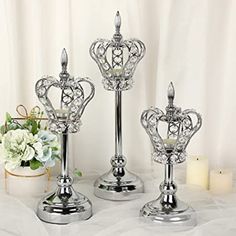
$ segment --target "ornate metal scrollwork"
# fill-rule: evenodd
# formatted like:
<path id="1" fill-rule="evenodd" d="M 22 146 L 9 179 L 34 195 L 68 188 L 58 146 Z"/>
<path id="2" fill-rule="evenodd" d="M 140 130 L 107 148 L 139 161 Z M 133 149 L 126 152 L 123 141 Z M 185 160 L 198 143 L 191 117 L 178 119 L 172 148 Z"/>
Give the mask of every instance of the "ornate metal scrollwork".
<path id="1" fill-rule="evenodd" d="M 154 149 L 153 156 L 154 161 L 158 162 L 162 164 L 176 164 L 185 161 L 186 155 L 186 148 L 189 142 L 192 137 L 201 127 L 202 121 L 200 114 L 193 110 L 189 109 L 183 111 L 179 108 L 173 105 L 174 94 L 169 100 L 169 104 L 166 108 L 166 114 L 162 111 L 160 109 L 151 107 L 150 109 L 146 110 L 142 113 L 141 120 L 142 125 L 145 129 L 150 138 Z M 170 152 L 168 143 L 165 143 L 159 132 L 159 126 L 162 121 L 168 124 L 167 134 L 166 138 L 176 140 L 172 144 L 172 148 L 171 152 Z M 172 82 L 170 85 L 171 89 L 174 89 Z M 193 116 L 195 116 L 196 121 L 194 125 L 194 120 Z"/>
<path id="2" fill-rule="evenodd" d="M 104 78 L 103 83 L 105 89 L 115 91 L 120 91 L 127 90 L 131 88 L 133 84 L 132 78 L 135 70 L 138 63 L 143 57 L 145 53 L 145 45 L 141 41 L 137 39 L 123 40 L 120 30 L 121 21 L 119 11 L 116 16 L 115 24 L 116 32 L 111 40 L 101 39 L 96 40 L 90 47 L 90 54 L 97 64 Z M 111 63 L 107 58 L 109 50 L 111 50 Z M 124 61 L 124 55 L 126 52 L 128 56 L 127 61 Z"/>
<path id="3" fill-rule="evenodd" d="M 150 109 L 144 111 L 141 116 L 141 122 L 149 137 L 152 143 L 153 149 L 153 160 L 164 165 L 165 167 L 164 181 L 160 184 L 159 188 L 161 193 L 158 198 L 145 204 L 140 211 L 140 215 L 156 223 L 165 224 L 171 224 L 192 226 L 196 225 L 196 215 L 194 209 L 187 204 L 178 199 L 176 195 L 177 187 L 173 177 L 173 165 L 181 163 L 187 158 L 186 149 L 189 142 L 192 137 L 200 128 L 202 124 L 202 120 L 200 114 L 193 110 L 188 109 L 183 111 L 174 105 L 174 100 L 175 92 L 173 84 L 171 82 L 168 89 L 168 103 L 165 114 L 161 109 L 151 107 Z M 161 127 L 162 123 L 166 126 Z M 165 132 L 163 135 L 163 131 L 165 127 Z"/>
<path id="4" fill-rule="evenodd" d="M 85 108 L 89 101 L 93 98 L 95 91 L 94 85 L 90 81 L 88 78 L 75 78 L 70 76 L 66 71 L 66 69 L 60 73 L 60 81 L 51 76 L 45 77 L 37 81 L 35 88 L 36 93 L 40 101 L 44 105 L 46 113 L 49 119 L 49 127 L 52 132 L 61 133 L 66 132 L 73 133 L 78 132 L 81 124 L 80 118 L 82 115 Z M 57 110 L 53 106 L 48 96 L 48 92 L 52 87 L 56 88 L 61 89 L 61 109 L 67 110 L 66 119 L 60 119 L 57 114 Z M 86 83 L 90 86 L 90 90 L 87 95 L 82 85 Z M 65 49 L 62 53 L 62 58 L 65 57 L 67 58 Z"/>

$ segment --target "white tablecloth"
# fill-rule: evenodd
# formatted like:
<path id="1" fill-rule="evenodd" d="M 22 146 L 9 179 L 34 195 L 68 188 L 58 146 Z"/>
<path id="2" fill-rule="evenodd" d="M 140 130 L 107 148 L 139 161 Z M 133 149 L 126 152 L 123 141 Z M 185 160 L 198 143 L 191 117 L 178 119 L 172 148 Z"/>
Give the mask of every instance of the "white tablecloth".
<path id="1" fill-rule="evenodd" d="M 158 187 L 161 180 L 159 178 L 154 179 L 149 175 L 142 175 L 145 182 L 145 193 L 141 194 L 137 200 L 121 202 L 117 202 L 107 201 L 97 198 L 93 194 L 93 183 L 95 176 L 86 177 L 74 183 L 74 188 L 89 197 L 93 204 L 93 215 L 89 220 L 82 222 L 77 222 L 67 225 L 52 225 L 41 222 L 34 213 L 38 199 L 32 198 L 17 199 L 7 195 L 4 192 L 3 184 L 1 185 L 0 202 L 0 235 L 41 236 L 53 235 L 58 236 L 62 235 L 71 236 L 113 236 L 120 235 L 124 236 L 163 235 L 179 235 L 183 236 L 188 235 L 194 236 L 198 235 L 211 236 L 211 235 L 218 236 L 236 236 L 236 192 L 225 196 L 215 196 L 206 191 L 194 186 L 188 186 L 180 184 L 178 190 L 178 195 L 182 200 L 186 201 L 194 207 L 197 213 L 198 220 L 198 224 L 195 228 L 188 230 L 182 227 L 162 227 L 158 226 L 154 223 L 145 223 L 139 217 L 139 210 L 145 203 L 157 197 L 159 193 Z"/>

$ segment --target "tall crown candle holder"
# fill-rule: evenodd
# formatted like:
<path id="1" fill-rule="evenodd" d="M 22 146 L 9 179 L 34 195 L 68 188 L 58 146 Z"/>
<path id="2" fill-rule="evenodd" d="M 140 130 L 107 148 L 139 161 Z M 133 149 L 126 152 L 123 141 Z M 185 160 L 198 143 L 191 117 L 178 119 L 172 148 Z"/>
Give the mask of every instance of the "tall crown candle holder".
<path id="1" fill-rule="evenodd" d="M 164 165 L 165 167 L 165 176 L 164 180 L 160 185 L 161 195 L 155 200 L 151 201 L 144 205 L 140 212 L 140 215 L 152 221 L 158 222 L 163 224 L 176 223 L 188 226 L 194 226 L 196 223 L 195 211 L 185 203 L 179 200 L 176 196 L 177 187 L 173 179 L 173 165 L 181 163 L 185 161 L 187 155 L 186 152 L 186 148 L 193 135 L 200 129 L 202 122 L 201 116 L 196 111 L 188 109 L 183 111 L 178 107 L 173 104 L 175 93 L 174 87 L 171 82 L 168 89 L 168 105 L 166 108 L 166 113 L 157 108 L 151 108 L 142 112 L 141 121 L 142 125 L 149 136 L 154 149 L 153 156 L 154 161 Z M 161 137 L 166 136 L 166 139 Z"/>
<path id="2" fill-rule="evenodd" d="M 86 106 L 93 97 L 95 92 L 94 85 L 86 78 L 77 78 L 71 77 L 67 70 L 68 57 L 65 49 L 63 49 L 61 59 L 62 71 L 59 75 L 60 81 L 50 76 L 42 78 L 36 83 L 35 90 L 39 100 L 43 105 L 47 114 L 49 122 L 49 129 L 60 136 L 61 144 L 61 173 L 57 179 L 57 189 L 45 197 L 39 202 L 37 212 L 38 217 L 45 222 L 59 224 L 65 224 L 80 220 L 87 220 L 92 214 L 92 205 L 88 198 L 80 193 L 76 192 L 73 188 L 72 184 L 73 180 L 69 175 L 68 158 L 69 153 L 68 146 L 69 133 L 74 133 L 78 132 L 81 125 L 81 121 L 80 119 Z M 61 89 L 60 104 L 60 108 L 55 110 L 48 96 L 49 89 Z M 86 90 L 82 85 L 89 87 L 89 91 Z"/>
<path id="3" fill-rule="evenodd" d="M 145 46 L 141 41 L 136 39 L 124 40 L 120 32 L 121 20 L 119 12 L 117 12 L 115 18 L 115 34 L 111 40 L 101 39 L 96 40 L 90 47 L 90 54 L 97 64 L 103 77 L 103 84 L 105 89 L 111 91 L 115 91 L 115 154 L 110 161 L 112 166 L 111 170 L 96 180 L 94 185 L 95 189 L 94 191 L 95 195 L 101 198 L 111 200 L 129 200 L 135 198 L 135 194 L 143 192 L 143 181 L 137 176 L 128 171 L 125 167 L 126 163 L 126 159 L 123 155 L 122 148 L 122 92 L 131 88 L 133 83 L 132 78 L 136 67 L 138 63 L 143 57 L 145 53 Z M 109 55 L 111 60 L 109 60 L 108 55 Z"/>

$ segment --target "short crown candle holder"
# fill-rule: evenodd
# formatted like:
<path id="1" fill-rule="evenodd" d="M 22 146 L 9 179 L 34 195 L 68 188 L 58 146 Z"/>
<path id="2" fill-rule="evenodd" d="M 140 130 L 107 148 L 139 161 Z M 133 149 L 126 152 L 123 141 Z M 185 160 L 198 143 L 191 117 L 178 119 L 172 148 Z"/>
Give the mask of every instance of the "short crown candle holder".
<path id="1" fill-rule="evenodd" d="M 75 191 L 72 186 L 72 179 L 69 175 L 68 158 L 69 151 L 68 148 L 68 134 L 78 132 L 81 124 L 80 119 L 86 106 L 93 97 L 95 92 L 94 85 L 86 78 L 77 78 L 71 77 L 67 70 L 68 57 L 65 49 L 63 49 L 61 59 L 62 71 L 59 75 L 60 81 L 50 76 L 41 78 L 36 84 L 35 90 L 39 100 L 43 105 L 47 114 L 49 122 L 49 129 L 60 136 L 61 140 L 61 175 L 58 176 L 57 185 L 57 189 L 42 199 L 39 203 L 37 211 L 38 217 L 45 222 L 59 224 L 66 224 L 75 221 L 88 219 L 92 214 L 92 207 L 91 203 L 87 197 Z M 54 108 L 48 96 L 49 90 L 54 88 L 61 89 L 60 106 L 59 110 Z M 86 84 L 90 88 L 86 90 L 82 85 L 85 85 Z"/>
<path id="2" fill-rule="evenodd" d="M 185 224 L 188 226 L 194 226 L 196 223 L 195 211 L 185 203 L 179 200 L 176 196 L 177 187 L 173 180 L 173 165 L 181 163 L 185 161 L 187 155 L 186 152 L 186 148 L 193 135 L 200 129 L 202 122 L 201 116 L 196 111 L 188 109 L 183 111 L 174 105 L 174 100 L 175 92 L 173 84 L 171 82 L 168 89 L 168 105 L 166 108 L 166 113 L 157 108 L 152 107 L 149 109 L 144 111 L 141 116 L 141 123 L 149 136 L 154 149 L 153 156 L 154 161 L 159 163 L 165 165 L 165 178 L 160 187 L 161 194 L 158 198 L 144 205 L 140 212 L 140 215 L 156 222 Z M 166 138 L 162 138 L 163 130 Z M 165 124 L 164 128 L 161 124 Z"/>
<path id="3" fill-rule="evenodd" d="M 115 33 L 111 40 L 101 39 L 96 40 L 90 47 L 90 54 L 97 64 L 103 77 L 103 85 L 106 90 L 115 91 L 115 155 L 112 157 L 111 162 L 112 167 L 110 171 L 96 180 L 94 185 L 95 189 L 95 195 L 101 198 L 111 200 L 129 200 L 134 198 L 136 193 L 143 192 L 143 182 L 139 177 L 129 172 L 125 167 L 126 163 L 126 158 L 123 156 L 122 149 L 122 92 L 131 88 L 134 80 L 132 78 L 136 67 L 138 63 L 143 57 L 145 53 L 145 46 L 141 41 L 136 39 L 124 40 L 120 32 L 121 20 L 119 12 L 117 12 L 115 18 Z M 107 57 L 111 55 L 111 60 Z"/>

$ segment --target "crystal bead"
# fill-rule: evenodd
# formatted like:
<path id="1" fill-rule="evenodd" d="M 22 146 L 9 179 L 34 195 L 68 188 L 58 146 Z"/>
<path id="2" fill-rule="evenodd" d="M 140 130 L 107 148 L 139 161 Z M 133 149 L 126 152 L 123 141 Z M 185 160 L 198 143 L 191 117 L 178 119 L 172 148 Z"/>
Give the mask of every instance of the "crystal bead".
<path id="1" fill-rule="evenodd" d="M 98 50 L 98 54 L 102 55 L 103 53 L 104 55 L 105 51 L 104 47 L 99 47 Z"/>

